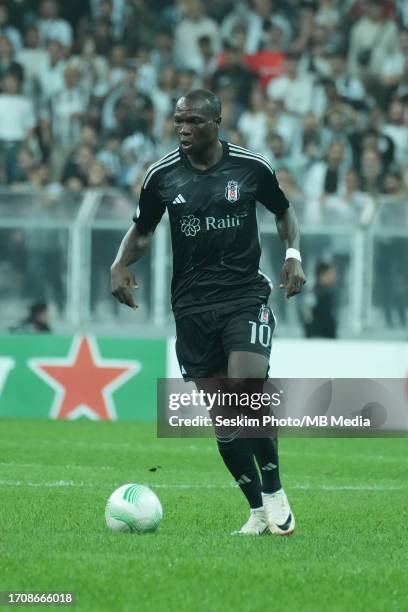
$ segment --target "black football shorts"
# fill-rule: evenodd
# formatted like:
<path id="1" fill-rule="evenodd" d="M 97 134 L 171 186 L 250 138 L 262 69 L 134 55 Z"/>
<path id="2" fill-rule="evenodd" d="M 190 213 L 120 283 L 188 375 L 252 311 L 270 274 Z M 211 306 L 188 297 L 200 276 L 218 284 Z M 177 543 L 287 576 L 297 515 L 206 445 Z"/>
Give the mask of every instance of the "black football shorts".
<path id="1" fill-rule="evenodd" d="M 221 305 L 214 310 L 197 313 L 187 314 L 176 321 L 176 352 L 181 372 L 185 380 L 200 378 L 209 378 L 216 373 L 227 369 L 228 357 L 231 351 L 243 351 L 261 354 L 269 359 L 271 351 L 272 337 L 276 322 L 272 311 L 266 303 L 259 303 L 254 305 Z"/>

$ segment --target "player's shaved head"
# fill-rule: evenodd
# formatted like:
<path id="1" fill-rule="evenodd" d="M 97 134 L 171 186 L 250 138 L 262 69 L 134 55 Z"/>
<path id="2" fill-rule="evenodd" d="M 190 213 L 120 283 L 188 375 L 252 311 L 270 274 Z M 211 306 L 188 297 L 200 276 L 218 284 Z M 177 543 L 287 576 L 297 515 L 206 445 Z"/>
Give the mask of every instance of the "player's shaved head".
<path id="1" fill-rule="evenodd" d="M 196 158 L 207 158 L 211 157 L 215 159 L 222 154 L 222 146 L 219 140 L 219 129 L 221 121 L 221 104 L 219 99 L 212 91 L 204 89 L 197 89 L 191 91 L 180 98 L 177 103 L 174 114 L 174 124 L 176 133 L 180 140 L 180 148 L 187 154 Z"/>
<path id="2" fill-rule="evenodd" d="M 212 91 L 205 89 L 197 89 L 191 91 L 181 98 L 178 103 L 182 100 L 188 103 L 199 104 L 201 108 L 208 116 L 212 118 L 216 118 L 220 117 L 221 113 L 221 103 L 218 97 Z"/>

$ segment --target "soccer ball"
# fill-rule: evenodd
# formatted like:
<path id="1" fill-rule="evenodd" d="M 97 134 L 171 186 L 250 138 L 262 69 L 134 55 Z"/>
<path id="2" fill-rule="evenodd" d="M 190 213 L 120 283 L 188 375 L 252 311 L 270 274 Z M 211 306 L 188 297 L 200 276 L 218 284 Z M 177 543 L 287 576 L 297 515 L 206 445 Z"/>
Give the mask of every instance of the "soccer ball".
<path id="1" fill-rule="evenodd" d="M 158 527 L 162 519 L 163 511 L 161 504 L 158 498 L 152 490 L 146 486 L 138 484 L 125 484 L 114 491 L 107 501 L 105 512 L 106 523 L 109 529 L 115 532 L 128 532 L 140 534 L 155 531 Z"/>

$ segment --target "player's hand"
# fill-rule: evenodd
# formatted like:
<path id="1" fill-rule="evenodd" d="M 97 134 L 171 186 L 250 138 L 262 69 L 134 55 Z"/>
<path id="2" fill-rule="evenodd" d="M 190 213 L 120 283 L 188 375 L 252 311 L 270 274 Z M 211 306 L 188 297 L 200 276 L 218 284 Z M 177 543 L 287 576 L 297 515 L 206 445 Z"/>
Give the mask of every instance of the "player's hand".
<path id="1" fill-rule="evenodd" d="M 305 275 L 303 271 L 301 263 L 296 258 L 289 258 L 284 262 L 281 273 L 281 281 L 280 288 L 285 288 L 285 297 L 289 298 L 300 293 L 301 292 L 306 281 Z"/>
<path id="2" fill-rule="evenodd" d="M 137 289 L 138 285 L 132 272 L 129 271 L 125 266 L 113 265 L 111 268 L 111 291 L 113 296 L 120 302 L 136 310 L 138 307 L 134 301 L 132 293 L 132 289 Z"/>

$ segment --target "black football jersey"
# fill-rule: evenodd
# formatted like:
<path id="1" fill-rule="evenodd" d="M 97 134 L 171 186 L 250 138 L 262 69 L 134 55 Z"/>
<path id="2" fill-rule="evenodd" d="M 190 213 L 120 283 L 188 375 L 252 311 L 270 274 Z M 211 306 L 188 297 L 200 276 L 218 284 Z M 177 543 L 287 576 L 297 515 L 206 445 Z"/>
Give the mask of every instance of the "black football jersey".
<path id="1" fill-rule="evenodd" d="M 141 234 L 153 231 L 167 208 L 170 222 L 173 257 L 172 302 L 173 311 L 176 318 L 188 313 L 209 310 L 226 303 L 251 303 L 268 298 L 270 291 L 269 280 L 258 270 L 261 251 L 256 213 L 256 201 L 260 202 L 273 213 L 279 214 L 289 207 L 288 200 L 280 188 L 274 171 L 267 158 L 242 147 L 222 141 L 223 155 L 217 164 L 204 171 L 194 168 L 181 149 L 175 149 L 147 169 L 143 182 L 139 204 L 139 213 L 133 218 Z"/>

